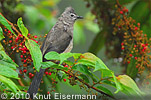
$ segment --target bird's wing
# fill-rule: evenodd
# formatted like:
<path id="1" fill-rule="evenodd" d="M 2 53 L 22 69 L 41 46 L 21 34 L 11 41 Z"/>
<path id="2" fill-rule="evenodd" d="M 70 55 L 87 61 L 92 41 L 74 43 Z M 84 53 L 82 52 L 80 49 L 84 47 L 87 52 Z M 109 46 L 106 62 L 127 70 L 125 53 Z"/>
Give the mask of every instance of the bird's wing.
<path id="1" fill-rule="evenodd" d="M 55 51 L 59 53 L 60 53 L 64 52 L 69 45 L 70 43 L 71 40 L 72 42 L 72 36 L 66 33 L 68 32 L 64 31 L 64 29 L 58 29 L 60 28 L 56 29 L 53 29 L 50 31 L 45 39 L 41 48 L 41 50 L 43 54 L 43 56 L 47 53 L 51 51 Z"/>

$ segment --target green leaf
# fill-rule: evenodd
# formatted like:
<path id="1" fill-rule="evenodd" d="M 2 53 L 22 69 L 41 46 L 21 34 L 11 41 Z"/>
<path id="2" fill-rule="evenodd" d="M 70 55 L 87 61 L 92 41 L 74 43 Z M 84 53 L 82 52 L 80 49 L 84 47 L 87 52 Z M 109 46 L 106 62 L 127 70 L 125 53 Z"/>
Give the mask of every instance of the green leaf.
<path id="1" fill-rule="evenodd" d="M 61 65 L 56 64 L 50 61 L 48 62 L 41 62 L 42 67 L 43 69 L 48 68 L 53 68 L 67 71 L 68 69 L 68 68 Z"/>
<path id="2" fill-rule="evenodd" d="M 86 75 L 82 74 L 79 76 L 87 83 L 89 83 L 89 79 Z"/>
<path id="3" fill-rule="evenodd" d="M 98 86 L 95 88 L 97 88 L 105 93 L 110 95 L 113 96 L 112 92 L 108 89 L 102 86 Z"/>
<path id="4" fill-rule="evenodd" d="M 116 88 L 116 87 L 115 83 L 109 80 L 105 80 L 101 81 L 103 84 L 106 84 L 111 86 L 115 88 Z"/>
<path id="5" fill-rule="evenodd" d="M 129 95 L 139 95 L 140 96 L 144 93 L 140 91 L 140 90 L 137 86 L 133 79 L 132 80 L 129 76 L 125 75 L 119 75 L 118 77 L 118 81 L 123 85 L 125 85 L 121 87 L 123 87 L 123 91 L 121 91 Z"/>
<path id="6" fill-rule="evenodd" d="M 14 65 L 18 67 L 18 65 L 6 54 L 3 47 L 1 43 L 0 44 L 0 55 L 2 56 L 2 60 L 8 63 L 14 64 Z"/>
<path id="7" fill-rule="evenodd" d="M 78 59 L 80 57 L 81 53 L 72 53 L 74 59 Z"/>
<path id="8" fill-rule="evenodd" d="M 64 61 L 73 56 L 73 54 L 69 52 L 65 53 L 61 53 L 60 56 L 60 63 L 61 65 Z"/>
<path id="9" fill-rule="evenodd" d="M 0 75 L 0 82 L 4 83 L 4 84 L 10 88 L 14 93 L 17 93 L 17 89 L 18 91 L 19 89 L 15 84 L 13 81 L 8 78 L 4 77 L 5 76 Z"/>
<path id="10" fill-rule="evenodd" d="M 96 71 L 102 69 L 108 69 L 109 70 L 106 65 L 102 62 L 103 61 L 94 55 L 95 54 L 89 53 L 85 53 L 81 55 L 81 59 L 84 59 L 90 62 L 95 65 L 94 67 L 96 67 L 94 71 Z M 99 65 L 100 66 L 95 66 L 97 65 L 95 64 Z"/>
<path id="11" fill-rule="evenodd" d="M 0 64 L 0 75 L 1 75 L 12 78 L 19 79 L 18 77 L 18 73 L 12 69 L 4 65 Z"/>
<path id="12" fill-rule="evenodd" d="M 58 66 L 58 65 L 50 61 L 48 62 L 41 62 L 42 68 L 45 69 L 50 67 L 50 68 L 54 66 Z"/>
<path id="13" fill-rule="evenodd" d="M 106 68 L 108 67 L 104 66 L 104 63 L 103 62 L 99 63 L 100 62 L 96 61 L 95 68 L 93 71 L 93 72 L 104 69 L 111 71 L 108 69 Z M 102 63 L 103 63 L 103 64 L 102 65 Z"/>
<path id="14" fill-rule="evenodd" d="M 16 69 L 16 65 L 15 65 L 11 63 L 5 62 L 7 61 L 0 60 L 0 65 L 6 66 L 13 69 Z"/>
<path id="15" fill-rule="evenodd" d="M 94 68 L 95 64 L 85 59 L 81 59 L 77 61 L 79 62 L 76 63 L 76 65 L 80 64 L 88 66 L 92 68 Z"/>
<path id="16" fill-rule="evenodd" d="M 27 34 L 28 36 L 28 30 L 24 25 L 22 21 L 22 18 L 20 17 L 17 22 L 17 24 L 19 28 L 22 33 L 22 35 L 28 39 Z"/>
<path id="17" fill-rule="evenodd" d="M 113 79 L 115 83 L 117 91 L 116 89 L 115 93 L 119 93 L 118 92 L 123 90 L 123 89 L 120 84 L 117 80 L 116 77 L 112 71 L 112 73 Z"/>
<path id="18" fill-rule="evenodd" d="M 80 72 L 84 74 L 82 75 L 86 74 L 85 75 L 89 76 L 92 80 L 96 82 L 96 79 L 93 77 L 96 76 L 92 74 L 94 73 L 92 73 L 88 70 L 87 66 L 81 64 L 77 64 L 73 66 L 72 69 Z"/>
<path id="19" fill-rule="evenodd" d="M 74 70 L 76 70 L 82 73 L 85 73 L 83 74 L 90 76 L 88 75 L 92 75 L 91 74 L 88 69 L 87 66 L 78 64 L 79 65 L 75 65 L 71 68 Z"/>
<path id="20" fill-rule="evenodd" d="M 3 16 L 0 14 L 0 23 L 3 25 L 9 30 L 16 36 L 16 35 L 11 28 L 11 27 Z"/>
<path id="21" fill-rule="evenodd" d="M 1 27 L 0 28 L 0 39 L 1 41 L 4 37 L 5 38 L 3 34 L 3 31 Z"/>
<path id="22" fill-rule="evenodd" d="M 49 52 L 43 57 L 46 58 L 48 60 L 60 60 L 60 56 L 57 52 L 53 51 Z"/>
<path id="23" fill-rule="evenodd" d="M 40 70 L 42 59 L 42 54 L 40 49 L 37 43 L 34 41 L 30 39 L 29 39 L 25 41 L 25 44 L 28 49 L 29 49 L 33 62 L 35 68 L 38 72 Z"/>

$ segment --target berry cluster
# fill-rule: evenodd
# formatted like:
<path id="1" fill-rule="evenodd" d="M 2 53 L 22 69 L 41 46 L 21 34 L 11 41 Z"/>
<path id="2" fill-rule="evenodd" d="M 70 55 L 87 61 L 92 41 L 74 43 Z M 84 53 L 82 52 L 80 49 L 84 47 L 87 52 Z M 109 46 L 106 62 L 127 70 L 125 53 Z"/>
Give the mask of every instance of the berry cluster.
<path id="1" fill-rule="evenodd" d="M 24 77 L 24 74 L 22 73 L 26 73 L 28 71 L 27 68 L 28 66 L 32 65 L 32 59 L 29 51 L 25 45 L 25 39 L 23 35 L 22 34 L 18 34 L 17 38 L 14 34 L 12 34 L 9 30 L 5 28 L 4 30 L 4 34 L 5 38 L 2 42 L 4 46 L 6 51 L 10 56 L 20 67 L 19 69 L 20 69 L 19 71 L 20 75 Z M 28 35 L 28 39 L 29 38 L 33 40 L 37 43 L 39 42 L 34 39 L 38 38 L 37 35 L 33 36 L 29 33 Z M 20 62 L 17 58 L 16 60 L 16 57 L 14 57 L 19 55 L 20 57 Z M 35 75 L 31 74 L 33 75 L 29 75 L 29 78 L 31 78 Z"/>
<path id="2" fill-rule="evenodd" d="M 123 42 L 121 44 L 121 50 L 123 51 L 123 55 L 124 63 L 130 64 L 133 60 L 132 59 L 136 60 L 135 61 L 135 66 L 138 70 L 138 73 L 141 74 L 145 71 L 143 70 L 148 70 L 149 74 L 147 75 L 151 75 L 150 68 L 151 70 L 151 64 L 150 59 L 151 61 L 151 55 L 148 55 L 149 52 L 150 54 L 150 50 L 151 44 L 150 46 L 151 39 L 148 39 L 146 34 L 143 34 L 143 32 L 140 28 L 140 23 L 136 23 L 131 17 L 128 17 L 128 11 L 126 7 L 121 7 L 115 6 L 117 7 L 116 16 L 112 21 L 112 23 L 115 27 L 114 28 L 114 32 L 117 33 L 123 34 Z"/>

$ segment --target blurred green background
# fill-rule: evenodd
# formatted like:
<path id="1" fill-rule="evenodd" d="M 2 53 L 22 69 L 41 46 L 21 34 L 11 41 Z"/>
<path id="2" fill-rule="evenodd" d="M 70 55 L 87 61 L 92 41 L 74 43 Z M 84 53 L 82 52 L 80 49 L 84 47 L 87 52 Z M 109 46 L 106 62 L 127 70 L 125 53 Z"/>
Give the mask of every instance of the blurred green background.
<path id="1" fill-rule="evenodd" d="M 124 72 L 124 68 L 125 69 L 122 64 L 121 66 L 122 59 L 120 55 L 121 55 L 121 50 L 117 50 L 116 46 L 109 45 L 111 46 L 111 50 L 115 48 L 115 52 L 113 52 L 108 51 L 108 53 L 115 54 L 113 53 L 118 53 L 118 56 L 112 56 L 108 57 L 106 49 L 110 47 L 107 45 L 104 45 L 109 42 L 113 43 L 112 38 L 120 48 L 121 37 L 116 36 L 112 34 L 112 29 L 111 31 L 108 27 L 112 27 L 107 25 L 108 33 L 108 34 L 101 32 L 104 27 L 106 23 L 105 19 L 102 18 L 102 19 L 98 21 L 99 18 L 97 18 L 91 13 L 92 11 L 91 9 L 97 5 L 91 4 L 90 8 L 86 7 L 89 3 L 92 0 L 0 0 L 1 3 L 0 8 L 0 12 L 9 20 L 14 23 L 16 23 L 18 18 L 22 16 L 26 27 L 29 29 L 30 33 L 36 35 L 41 36 L 39 35 L 43 36 L 48 33 L 55 23 L 56 23 L 57 19 L 64 10 L 66 7 L 71 6 L 74 8 L 76 13 L 81 16 L 84 16 L 84 19 L 82 20 L 77 21 L 74 26 L 74 47 L 72 51 L 78 53 L 78 52 L 83 53 L 90 51 L 93 51 L 89 48 L 93 47 L 94 51 L 95 51 L 95 47 L 97 52 L 93 52 L 94 53 L 112 70 L 114 71 L 116 75 L 125 73 Z M 150 0 L 119 0 L 121 4 L 125 6 L 129 9 L 130 13 L 130 16 L 136 20 L 136 22 L 141 22 L 139 23 L 143 24 L 141 28 L 148 36 L 149 37 L 151 37 L 150 32 L 151 32 L 150 27 L 151 29 L 151 10 L 149 4 L 150 6 Z M 68 83 L 59 83 L 58 86 L 59 91 L 61 91 L 65 93 L 83 93 L 77 85 L 73 87 L 69 85 L 65 85 Z M 103 3 L 100 6 L 104 11 L 105 14 L 107 12 L 105 8 L 111 8 L 115 6 L 115 1 L 111 0 L 101 0 L 99 1 Z M 48 91 L 49 89 L 49 79 L 45 77 L 44 79 L 46 85 L 44 85 L 48 90 L 45 91 Z M 107 9 L 111 14 L 113 13 L 115 9 Z M 93 43 L 94 41 L 98 36 L 99 40 L 95 41 L 95 43 Z M 41 38 L 38 40 L 42 42 L 44 38 Z M 99 35 L 100 33 L 104 35 Z M 103 41 L 100 43 L 101 39 Z M 100 22 L 99 24 L 96 22 Z M 102 11 L 99 12 L 102 13 Z"/>

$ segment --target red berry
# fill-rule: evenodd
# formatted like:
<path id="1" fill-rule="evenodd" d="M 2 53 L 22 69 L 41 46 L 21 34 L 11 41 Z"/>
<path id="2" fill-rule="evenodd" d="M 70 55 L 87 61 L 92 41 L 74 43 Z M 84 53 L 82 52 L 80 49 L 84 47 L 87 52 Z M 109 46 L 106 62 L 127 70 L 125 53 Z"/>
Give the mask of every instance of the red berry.
<path id="1" fill-rule="evenodd" d="M 21 59 L 22 63 L 24 60 L 25 59 Z"/>
<path id="2" fill-rule="evenodd" d="M 66 81 L 66 79 L 62 79 L 64 80 L 65 83 Z"/>
<path id="3" fill-rule="evenodd" d="M 49 76 L 50 75 L 53 73 L 49 72 Z"/>
<path id="4" fill-rule="evenodd" d="M 140 26 L 140 23 L 137 23 L 138 26 Z"/>
<path id="5" fill-rule="evenodd" d="M 120 14 L 123 14 L 123 11 L 120 11 Z"/>
<path id="6" fill-rule="evenodd" d="M 24 69 L 23 72 L 26 73 L 27 71 L 27 69 Z"/>
<path id="7" fill-rule="evenodd" d="M 134 49 L 135 48 L 138 46 L 134 45 Z"/>
<path id="8" fill-rule="evenodd" d="M 19 37 L 23 36 L 21 35 L 23 34 L 19 34 Z"/>
<path id="9" fill-rule="evenodd" d="M 18 42 L 19 38 L 18 36 L 16 39 L 16 42 Z"/>
<path id="10" fill-rule="evenodd" d="M 145 50 L 148 48 L 146 47 L 142 48 Z"/>
<path id="11" fill-rule="evenodd" d="M 26 53 L 25 49 L 23 52 L 24 53 Z"/>
<path id="12" fill-rule="evenodd" d="M 129 54 L 130 57 L 132 57 L 132 54 Z"/>
<path id="13" fill-rule="evenodd" d="M 46 75 L 48 75 L 48 72 L 45 72 Z"/>
<path id="14" fill-rule="evenodd" d="M 128 12 L 128 9 L 125 9 L 125 12 Z"/>
<path id="15" fill-rule="evenodd" d="M 35 74 L 30 75 L 33 77 L 34 75 Z"/>
<path id="16" fill-rule="evenodd" d="M 122 47 L 124 44 L 125 43 L 121 43 Z"/>
<path id="17" fill-rule="evenodd" d="M 20 48 L 19 46 L 19 50 L 22 50 L 21 46 Z"/>
<path id="18" fill-rule="evenodd" d="M 121 49 L 124 50 L 126 48 L 122 47 Z"/>
<path id="19" fill-rule="evenodd" d="M 137 57 L 135 57 L 135 60 L 137 60 Z"/>
<path id="20" fill-rule="evenodd" d="M 30 77 L 32 74 L 33 73 L 29 73 Z"/>
<path id="21" fill-rule="evenodd" d="M 63 66 L 66 67 L 68 67 L 68 65 Z"/>
<path id="22" fill-rule="evenodd" d="M 145 47 L 145 44 L 142 44 L 142 47 Z"/>
<path id="23" fill-rule="evenodd" d="M 38 43 L 38 41 L 36 41 L 34 42 Z"/>
<path id="24" fill-rule="evenodd" d="M 22 58 L 23 58 L 23 55 L 19 56 Z"/>
<path id="25" fill-rule="evenodd" d="M 48 94 L 50 94 L 49 90 L 47 93 Z"/>
<path id="26" fill-rule="evenodd" d="M 138 66 L 135 67 L 138 68 Z"/>
<path id="27" fill-rule="evenodd" d="M 26 63 L 26 60 L 24 60 L 24 63 Z"/>
<path id="28" fill-rule="evenodd" d="M 28 37 L 29 36 L 32 34 L 28 33 Z"/>
<path id="29" fill-rule="evenodd" d="M 131 61 L 126 62 L 129 64 L 130 62 Z"/>
<path id="30" fill-rule="evenodd" d="M 148 43 L 144 44 L 147 46 L 148 46 Z"/>
<path id="31" fill-rule="evenodd" d="M 137 26 L 136 28 L 135 26 L 135 30 L 138 30 Z"/>
<path id="32" fill-rule="evenodd" d="M 35 35 L 34 38 L 37 38 L 37 35 Z"/>
<path id="33" fill-rule="evenodd" d="M 142 49 L 142 53 L 143 52 L 146 50 Z"/>
<path id="34" fill-rule="evenodd" d="M 70 79 L 72 76 L 69 76 Z"/>
<path id="35" fill-rule="evenodd" d="M 9 43 L 12 43 L 12 40 L 9 40 Z"/>
<path id="36" fill-rule="evenodd" d="M 12 49 L 14 49 L 13 45 L 11 48 Z"/>
<path id="37" fill-rule="evenodd" d="M 8 33 L 11 33 L 11 31 L 8 31 Z"/>
<path id="38" fill-rule="evenodd" d="M 32 78 L 32 76 L 29 76 L 29 78 Z"/>

